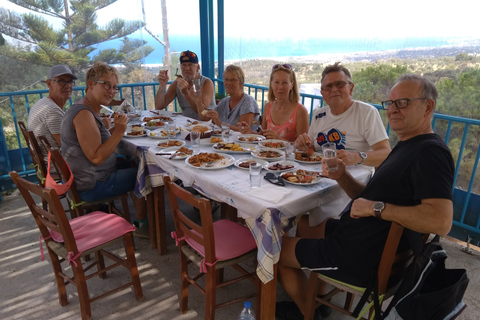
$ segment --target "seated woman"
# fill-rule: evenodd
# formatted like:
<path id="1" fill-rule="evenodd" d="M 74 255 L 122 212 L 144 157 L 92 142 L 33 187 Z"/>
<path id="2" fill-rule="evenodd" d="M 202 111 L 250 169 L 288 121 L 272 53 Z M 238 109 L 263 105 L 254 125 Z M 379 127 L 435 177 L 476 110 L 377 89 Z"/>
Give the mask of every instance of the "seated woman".
<path id="1" fill-rule="evenodd" d="M 269 101 L 264 109 L 261 126 L 265 129 L 259 132 L 268 139 L 280 139 L 294 142 L 299 135 L 308 132 L 309 126 L 308 114 L 307 110 L 302 104 L 298 103 L 300 97 L 295 74 L 290 64 L 278 64 L 273 66 L 270 78 L 268 97 Z M 239 125 L 242 133 L 255 133 L 246 123 L 240 122 Z"/>
<path id="2" fill-rule="evenodd" d="M 62 119 L 61 132 L 62 154 L 72 171 L 76 185 L 82 200 L 90 202 L 120 195 L 131 190 L 136 212 L 136 219 L 142 220 L 145 218 L 146 208 L 145 201 L 137 198 L 133 193 L 137 172 L 137 167 L 129 167 L 124 163 L 118 163 L 115 151 L 124 134 L 127 127 L 127 115 L 116 113 L 114 117 L 114 127 L 108 131 L 99 116 L 101 105 L 108 105 L 119 90 L 118 85 L 118 70 L 104 63 L 98 62 L 86 73 L 86 82 L 85 97 L 69 108 Z"/>
<path id="3" fill-rule="evenodd" d="M 225 90 L 228 96 L 221 100 L 217 107 L 209 110 L 205 113 L 205 117 L 212 119 L 215 124 L 220 127 L 223 124 L 229 124 L 232 130 L 239 131 L 240 127 L 237 127 L 237 123 L 244 122 L 246 126 L 251 127 L 253 120 L 258 121 L 259 111 L 258 105 L 255 99 L 251 96 L 244 93 L 243 88 L 245 75 L 243 71 L 240 67 L 233 65 L 226 66 L 223 76 Z"/>

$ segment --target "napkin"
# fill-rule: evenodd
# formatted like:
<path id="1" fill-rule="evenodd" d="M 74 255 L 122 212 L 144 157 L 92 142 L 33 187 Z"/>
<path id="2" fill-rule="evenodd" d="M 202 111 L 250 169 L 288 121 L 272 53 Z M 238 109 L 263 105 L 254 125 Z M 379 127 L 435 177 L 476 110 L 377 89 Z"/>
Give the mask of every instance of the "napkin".
<path id="1" fill-rule="evenodd" d="M 120 106 L 119 106 L 117 110 L 120 110 L 126 113 L 132 113 L 136 110 L 135 109 L 127 100 L 124 100 Z"/>
<path id="2" fill-rule="evenodd" d="M 247 193 L 250 196 L 271 202 L 276 203 L 283 199 L 287 195 L 293 191 L 282 187 L 276 186 L 265 181 L 264 181 L 262 187 L 258 188 L 252 190 Z"/>

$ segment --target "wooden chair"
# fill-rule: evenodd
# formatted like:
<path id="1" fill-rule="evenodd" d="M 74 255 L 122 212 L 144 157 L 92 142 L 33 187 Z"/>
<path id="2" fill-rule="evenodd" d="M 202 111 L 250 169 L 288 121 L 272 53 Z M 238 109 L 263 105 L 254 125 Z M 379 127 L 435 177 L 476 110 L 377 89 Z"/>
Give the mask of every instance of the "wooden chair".
<path id="1" fill-rule="evenodd" d="M 10 176 L 17 186 L 28 206 L 36 222 L 42 237 L 46 244 L 51 261 L 56 281 L 60 305 L 64 306 L 68 304 L 66 289 L 66 284 L 72 283 L 77 289 L 79 298 L 82 319 L 92 319 L 90 303 L 104 297 L 120 291 L 132 286 L 137 301 L 144 300 L 135 257 L 132 232 L 136 229 L 122 218 L 115 215 L 99 211 L 80 217 L 68 220 L 55 190 L 48 188 L 44 188 L 19 177 L 18 172 L 10 172 Z M 126 268 L 130 274 L 131 281 L 93 298 L 89 296 L 86 280 L 92 279 L 98 275 L 103 280 L 106 276 L 106 271 L 119 266 Z M 102 249 L 110 244 L 123 239 L 126 255 L 126 260 Z M 49 210 L 47 211 L 37 206 L 32 196 L 34 194 L 47 200 Z M 80 258 L 91 253 L 95 254 L 96 259 L 87 266 L 83 266 Z M 73 273 L 73 276 L 66 274 L 61 266 L 64 261 L 68 263 Z M 114 263 L 106 267 L 104 257 L 110 258 Z M 86 272 L 94 267 L 98 270 L 87 275 Z"/>
<path id="2" fill-rule="evenodd" d="M 187 312 L 188 302 L 188 286 L 192 285 L 206 296 L 205 319 L 214 320 L 216 309 L 234 303 L 256 296 L 257 306 L 259 306 L 259 296 L 260 283 L 255 271 L 249 272 L 238 264 L 249 259 L 256 263 L 256 246 L 252 233 L 245 227 L 230 220 L 220 220 L 213 223 L 211 210 L 210 201 L 203 198 L 197 198 L 189 192 L 172 182 L 168 176 L 164 176 L 163 180 L 172 210 L 176 232 L 172 234 L 178 243 L 181 267 L 181 284 L 180 311 L 183 313 Z M 256 292 L 247 296 L 217 304 L 216 299 L 217 289 L 245 279 L 249 280 L 256 286 Z M 201 225 L 194 222 L 182 213 L 179 207 L 178 200 L 179 199 L 198 209 L 200 213 Z M 227 281 L 223 280 L 223 268 L 231 266 L 239 272 L 240 276 Z M 189 276 L 188 266 L 191 262 L 199 268 L 200 272 L 193 277 Z M 204 288 L 196 282 L 205 275 L 206 276 Z M 256 316 L 259 320 L 259 312 Z"/>
<path id="3" fill-rule="evenodd" d="M 109 208 L 109 212 L 122 216 L 131 224 L 131 221 L 128 203 L 128 194 L 123 194 L 119 196 L 100 200 L 93 202 L 88 202 L 82 201 L 76 187 L 75 182 L 73 182 L 67 194 L 67 198 L 70 203 L 71 209 L 78 216 L 84 215 L 86 209 L 92 208 L 94 211 L 99 205 L 107 203 Z M 51 160 L 61 178 L 64 182 L 69 180 L 71 173 L 66 162 L 58 149 L 52 147 L 44 137 L 40 137 L 40 139 L 47 151 L 50 151 L 51 155 Z M 115 208 L 114 203 L 116 199 L 121 199 L 123 212 L 122 212 Z"/>
<path id="4" fill-rule="evenodd" d="M 315 272 L 311 271 L 307 291 L 307 312 L 304 319 L 309 320 L 313 319 L 314 311 L 319 305 L 323 304 L 350 316 L 354 317 L 352 307 L 355 296 L 362 296 L 366 288 L 358 287 L 345 283 Z M 398 245 L 404 231 L 404 227 L 394 222 L 392 222 L 382 255 L 378 271 L 378 292 L 380 307 L 383 301 L 393 295 L 399 283 L 398 279 L 413 260 L 413 252 L 409 249 L 401 252 L 397 252 Z M 317 296 L 319 284 L 322 281 L 334 287 L 330 292 L 322 296 Z M 374 319 L 373 294 L 369 298 L 367 308 L 364 308 L 360 316 L 369 311 L 369 318 L 361 318 L 364 319 Z M 333 304 L 330 300 L 332 297 L 341 292 L 345 292 L 346 296 L 345 301 L 343 306 Z"/>

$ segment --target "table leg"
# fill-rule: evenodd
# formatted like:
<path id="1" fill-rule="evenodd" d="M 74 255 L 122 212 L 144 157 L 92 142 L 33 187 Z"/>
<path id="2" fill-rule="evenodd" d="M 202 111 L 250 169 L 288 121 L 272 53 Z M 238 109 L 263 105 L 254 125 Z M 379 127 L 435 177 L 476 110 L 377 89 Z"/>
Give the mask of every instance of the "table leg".
<path id="1" fill-rule="evenodd" d="M 236 222 L 238 219 L 237 213 L 237 209 L 227 204 L 222 202 L 221 205 L 221 219 L 224 219 L 234 221 Z"/>
<path id="2" fill-rule="evenodd" d="M 275 319 L 275 306 L 276 300 L 277 278 L 277 263 L 274 266 L 274 278 L 270 281 L 266 283 L 261 283 L 261 287 L 260 292 L 261 295 L 260 300 L 260 319 L 273 320 Z"/>
<path id="3" fill-rule="evenodd" d="M 156 243 L 158 254 L 162 255 L 166 254 L 167 248 L 167 233 L 166 228 L 165 205 L 165 197 L 164 195 L 165 189 L 163 185 L 154 188 L 154 209 L 156 225 L 155 224 L 156 236 Z"/>
<path id="4" fill-rule="evenodd" d="M 156 227 L 154 201 L 155 203 L 155 198 L 153 193 L 152 192 L 147 195 L 147 214 L 149 226 L 149 233 L 151 249 L 156 247 L 156 238 L 155 240 L 156 233 L 155 229 Z"/>

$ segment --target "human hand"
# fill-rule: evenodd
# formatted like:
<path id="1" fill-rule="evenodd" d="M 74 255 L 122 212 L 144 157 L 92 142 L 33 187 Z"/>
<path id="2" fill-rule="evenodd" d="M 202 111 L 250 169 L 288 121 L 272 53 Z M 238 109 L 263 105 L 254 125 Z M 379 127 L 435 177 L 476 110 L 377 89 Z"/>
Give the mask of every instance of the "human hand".
<path id="1" fill-rule="evenodd" d="M 110 118 L 106 118 L 104 116 L 101 120 L 104 125 L 105 126 L 107 130 L 111 127 L 111 123 Z"/>
<path id="2" fill-rule="evenodd" d="M 189 84 L 188 83 L 185 79 L 178 77 L 176 81 L 177 81 L 177 85 L 179 89 L 182 93 L 184 96 L 188 95 L 188 88 Z"/>
<path id="3" fill-rule="evenodd" d="M 355 200 L 354 200 L 351 206 L 350 215 L 352 218 L 356 219 L 364 217 L 375 216 L 375 213 L 373 209 L 373 204 L 374 206 L 375 201 L 368 200 L 363 198 L 359 198 Z"/>
<path id="4" fill-rule="evenodd" d="M 340 179 L 347 173 L 346 171 L 346 167 L 344 162 L 338 158 L 335 158 L 337 162 L 338 166 L 338 170 L 334 171 L 329 171 L 328 167 L 324 158 L 322 161 L 322 175 L 326 176 L 327 177 L 336 181 Z"/>
<path id="5" fill-rule="evenodd" d="M 218 112 L 212 109 L 209 109 L 205 114 L 205 116 L 210 118 L 215 122 L 220 121 Z"/>
<path id="6" fill-rule="evenodd" d="M 277 133 L 278 132 L 276 132 L 272 130 L 266 129 L 265 131 L 264 129 L 262 135 L 264 136 L 268 139 L 279 139 L 279 137 Z"/>
<path id="7" fill-rule="evenodd" d="M 304 133 L 297 137 L 297 138 L 295 142 L 295 145 L 298 150 L 305 151 L 311 146 L 313 145 L 313 142 L 308 135 L 309 134 Z"/>
<path id="8" fill-rule="evenodd" d="M 241 121 L 237 123 L 239 130 L 242 134 L 253 134 L 255 133 L 250 127 L 247 122 L 243 121 Z"/>
<path id="9" fill-rule="evenodd" d="M 347 166 L 352 165 L 358 164 L 361 160 L 358 160 L 359 156 L 358 152 L 356 151 L 337 150 L 337 158 L 341 159 Z"/>
<path id="10" fill-rule="evenodd" d="M 124 133 L 127 127 L 128 118 L 126 114 L 116 112 L 114 115 L 114 125 L 116 129 Z"/>
<path id="11" fill-rule="evenodd" d="M 168 72 L 168 70 L 160 70 L 158 75 L 157 76 L 157 80 L 162 87 L 166 87 L 167 84 L 169 79 Z"/>

